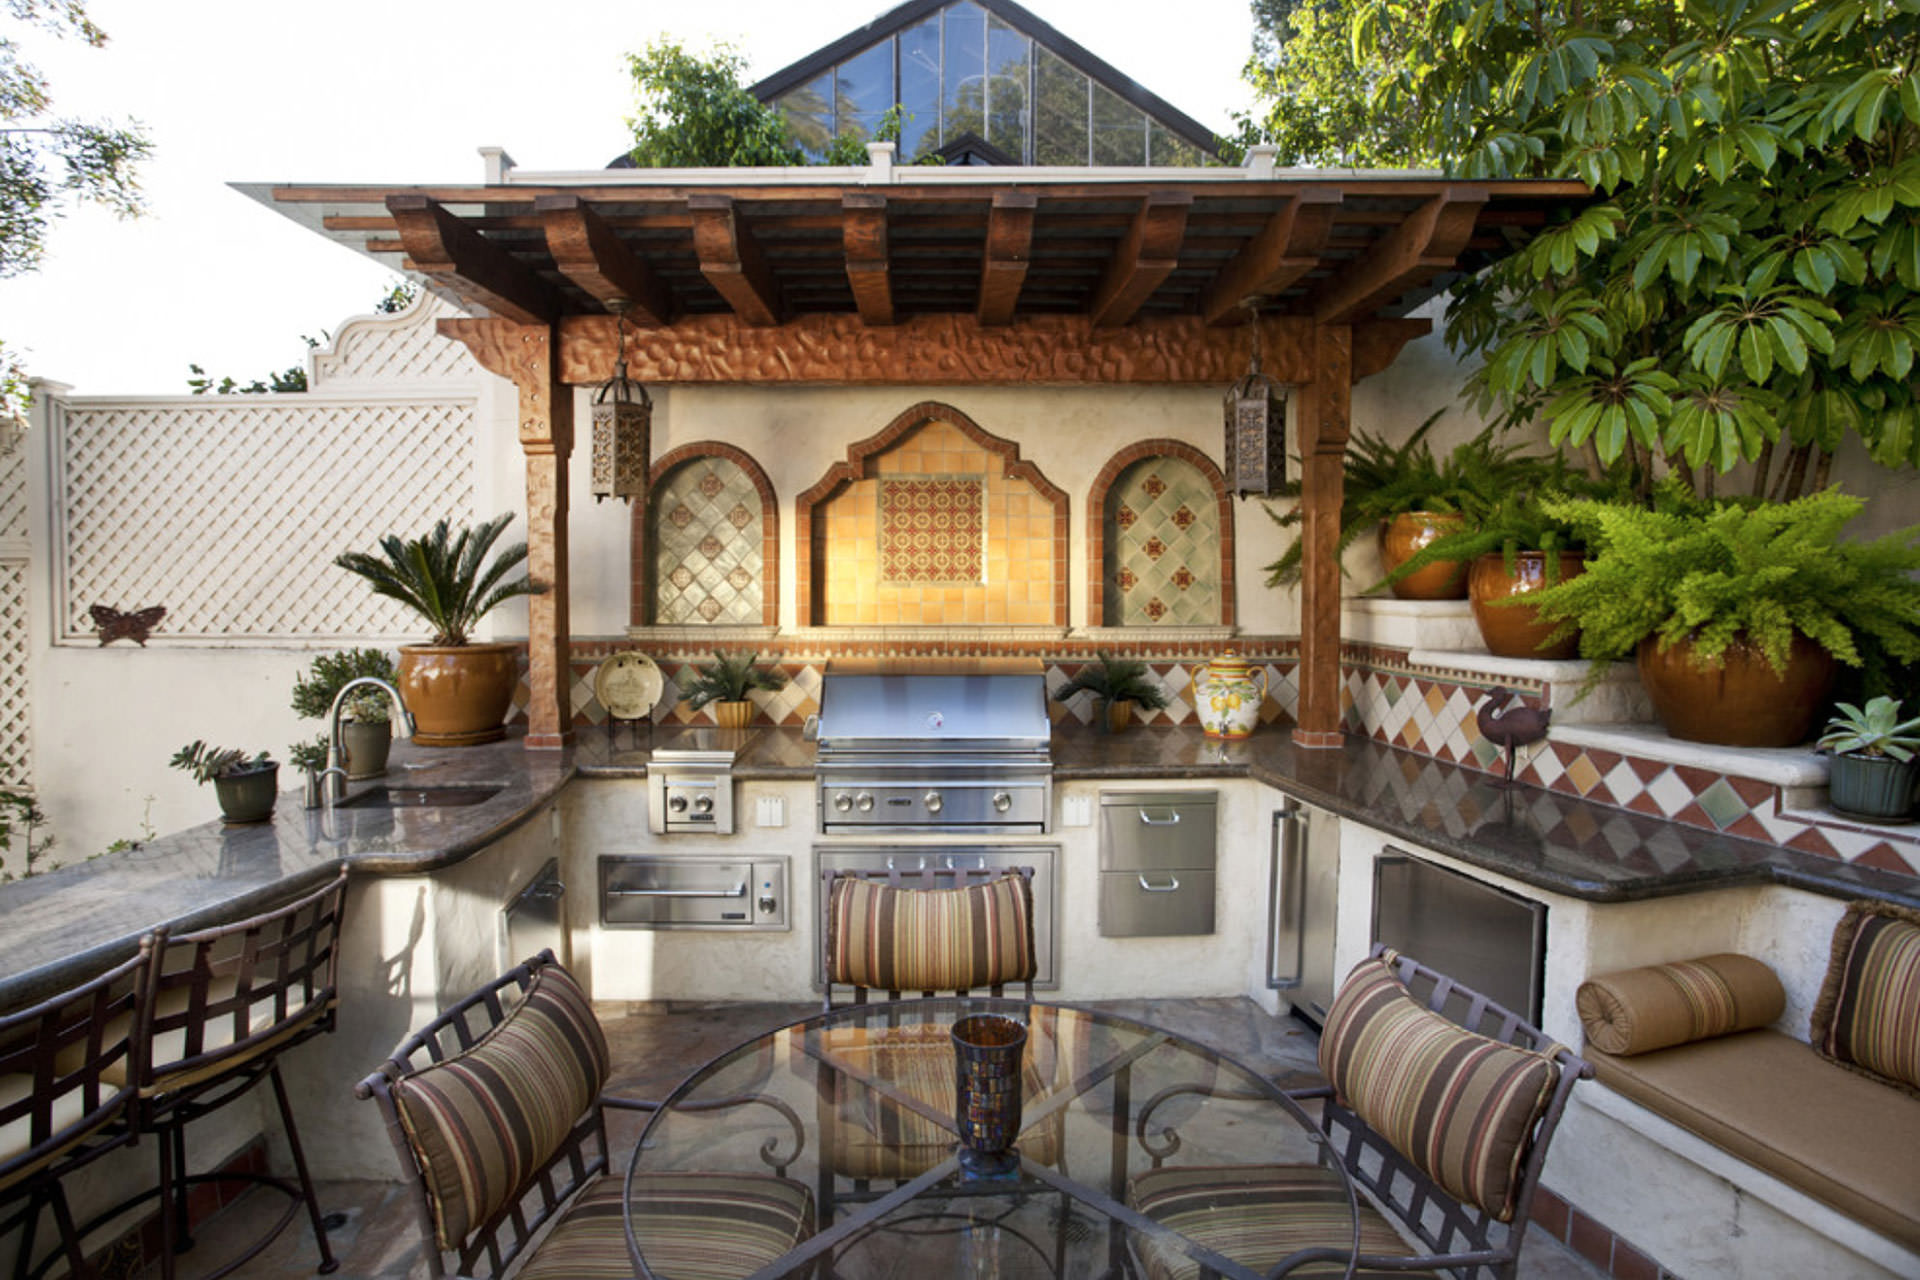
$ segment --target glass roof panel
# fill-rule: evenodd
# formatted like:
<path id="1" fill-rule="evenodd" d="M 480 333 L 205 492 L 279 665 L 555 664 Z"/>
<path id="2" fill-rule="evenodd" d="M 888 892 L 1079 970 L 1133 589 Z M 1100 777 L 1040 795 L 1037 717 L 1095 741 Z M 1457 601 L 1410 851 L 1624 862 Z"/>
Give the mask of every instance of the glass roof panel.
<path id="1" fill-rule="evenodd" d="M 941 21 L 937 15 L 901 32 L 898 38 L 902 119 L 901 159 L 910 161 L 940 145 L 941 59 Z"/>
<path id="2" fill-rule="evenodd" d="M 832 107 L 833 75 L 830 71 L 783 96 L 775 103 L 786 115 L 790 135 L 811 159 L 819 159 L 834 135 Z"/>
<path id="3" fill-rule="evenodd" d="M 840 63 L 836 69 L 835 118 L 835 136 L 856 132 L 870 138 L 880 126 L 882 118 L 896 100 L 893 79 L 893 42 L 889 38 Z"/>
<path id="4" fill-rule="evenodd" d="M 1033 124 L 1033 164 L 1084 166 L 1089 163 L 1089 78 L 1042 46 L 1036 46 Z"/>

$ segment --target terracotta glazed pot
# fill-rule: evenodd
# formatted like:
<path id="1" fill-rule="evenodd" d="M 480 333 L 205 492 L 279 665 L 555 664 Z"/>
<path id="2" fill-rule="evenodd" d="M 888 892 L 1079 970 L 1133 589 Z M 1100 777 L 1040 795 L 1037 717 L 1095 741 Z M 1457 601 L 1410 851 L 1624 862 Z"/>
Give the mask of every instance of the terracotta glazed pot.
<path id="1" fill-rule="evenodd" d="M 1797 632 L 1789 654 L 1785 678 L 1775 673 L 1758 648 L 1737 635 L 1720 657 L 1703 669 L 1694 665 L 1691 641 L 1680 641 L 1661 652 L 1656 637 L 1645 638 L 1638 647 L 1638 673 L 1656 712 L 1671 736 L 1679 739 L 1740 747 L 1787 747 L 1807 740 L 1825 704 L 1835 673 L 1834 659 L 1824 648 Z"/>
<path id="2" fill-rule="evenodd" d="M 415 742 L 424 746 L 465 746 L 497 741 L 505 735 L 504 721 L 518 680 L 517 645 L 477 643 L 460 646 L 401 646 L 398 666 L 400 694 L 416 720 Z"/>
<path id="3" fill-rule="evenodd" d="M 1383 574 L 1390 574 L 1428 544 L 1445 534 L 1455 532 L 1467 526 L 1465 517 L 1457 513 L 1416 511 L 1395 516 L 1382 525 L 1378 536 Z M 1390 588 L 1396 598 L 1414 600 L 1445 600 L 1466 598 L 1467 565 L 1457 562 L 1437 562 L 1390 584 Z"/>
<path id="4" fill-rule="evenodd" d="M 1491 553 L 1473 560 L 1468 573 L 1468 598 L 1479 629 L 1491 655 L 1513 658 L 1568 659 L 1577 655 L 1579 639 L 1577 633 L 1546 647 L 1541 646 L 1557 625 L 1539 620 L 1537 610 L 1530 604 L 1499 604 L 1495 603 L 1536 592 L 1585 572 L 1585 554 L 1574 552 L 1558 552 L 1557 575 L 1553 585 L 1546 581 L 1547 553 L 1536 551 L 1517 552 L 1512 573 L 1508 573 L 1503 553 Z"/>
<path id="5" fill-rule="evenodd" d="M 716 701 L 712 704 L 719 727 L 729 729 L 741 729 L 747 727 L 753 717 L 754 705 L 749 699 L 736 701 Z"/>
<path id="6" fill-rule="evenodd" d="M 1132 722 L 1133 703 L 1129 701 L 1109 701 L 1104 702 L 1105 726 L 1109 733 L 1117 733 L 1126 729 Z"/>

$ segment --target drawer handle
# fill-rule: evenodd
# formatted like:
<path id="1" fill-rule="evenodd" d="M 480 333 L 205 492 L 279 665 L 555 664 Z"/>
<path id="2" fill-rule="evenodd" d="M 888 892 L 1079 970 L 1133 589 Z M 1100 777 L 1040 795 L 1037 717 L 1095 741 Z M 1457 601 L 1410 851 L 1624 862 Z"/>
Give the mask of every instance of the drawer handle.
<path id="1" fill-rule="evenodd" d="M 1145 875 L 1139 875 L 1137 879 L 1141 890 L 1151 893 L 1170 893 L 1177 892 L 1180 888 L 1180 883 L 1177 877 L 1169 876 L 1169 883 L 1164 886 L 1156 886 L 1147 879 Z"/>
<path id="2" fill-rule="evenodd" d="M 1142 825 L 1157 826 L 1167 826 L 1178 825 L 1182 819 L 1179 810 L 1169 810 L 1170 817 L 1163 819 L 1155 819 L 1146 809 L 1141 809 L 1138 814 Z"/>
<path id="3" fill-rule="evenodd" d="M 613 888 L 607 894 L 612 897 L 674 898 L 718 898 L 722 899 L 741 898 L 746 897 L 746 884 L 740 881 L 730 889 L 713 890 L 675 889 Z"/>

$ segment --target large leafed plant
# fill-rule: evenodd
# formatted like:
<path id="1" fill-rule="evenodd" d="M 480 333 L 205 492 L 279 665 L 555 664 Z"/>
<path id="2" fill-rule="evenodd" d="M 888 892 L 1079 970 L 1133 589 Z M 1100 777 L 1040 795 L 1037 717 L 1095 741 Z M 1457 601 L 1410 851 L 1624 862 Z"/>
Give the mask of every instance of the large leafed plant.
<path id="1" fill-rule="evenodd" d="M 389 534 L 380 540 L 380 555 L 352 551 L 336 557 L 335 564 L 366 579 L 376 594 L 400 601 L 418 612 L 432 629 L 432 646 L 466 646 L 471 631 L 489 611 L 509 599 L 546 592 L 547 587 L 524 576 L 509 579 L 508 575 L 527 560 L 528 548 L 525 542 L 503 547 L 489 564 L 486 556 L 513 516 L 505 514 L 454 535 L 447 520 L 438 521 L 428 533 L 408 540 Z"/>

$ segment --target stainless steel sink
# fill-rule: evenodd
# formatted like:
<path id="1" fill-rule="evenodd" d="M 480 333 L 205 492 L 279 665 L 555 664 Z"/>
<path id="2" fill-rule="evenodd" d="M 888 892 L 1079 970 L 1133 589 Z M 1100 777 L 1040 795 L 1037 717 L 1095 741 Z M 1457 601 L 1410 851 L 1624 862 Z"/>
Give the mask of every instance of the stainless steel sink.
<path id="1" fill-rule="evenodd" d="M 338 802 L 337 807 L 379 808 L 383 809 L 457 807 L 477 805 L 497 795 L 503 788 L 497 786 L 469 785 L 397 787 L 378 785 Z"/>

